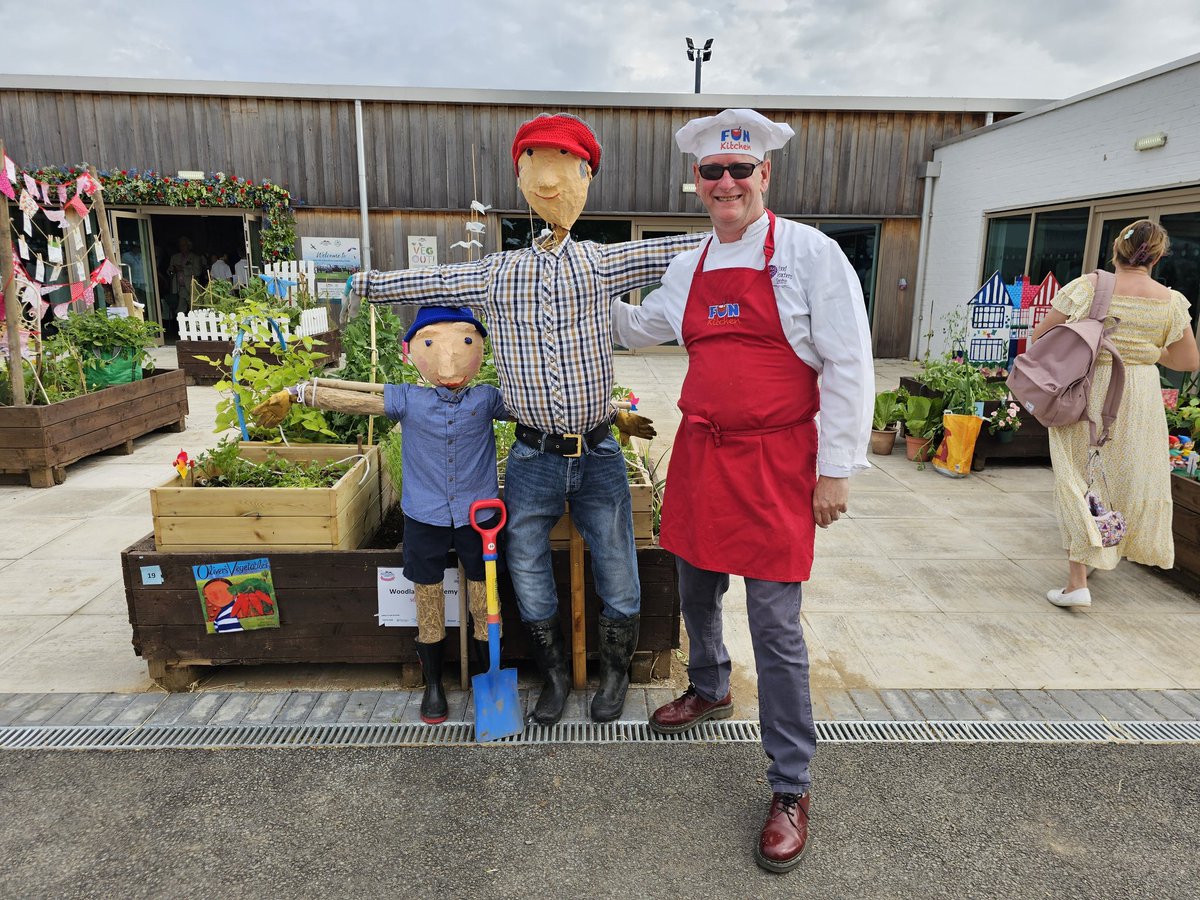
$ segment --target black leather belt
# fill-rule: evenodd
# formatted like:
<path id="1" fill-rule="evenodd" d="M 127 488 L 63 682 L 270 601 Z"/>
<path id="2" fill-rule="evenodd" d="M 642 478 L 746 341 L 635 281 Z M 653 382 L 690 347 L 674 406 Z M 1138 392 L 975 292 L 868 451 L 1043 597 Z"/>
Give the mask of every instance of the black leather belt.
<path id="1" fill-rule="evenodd" d="M 569 458 L 576 458 L 581 456 L 585 450 L 590 450 L 610 435 L 610 423 L 603 423 L 585 434 L 570 433 L 561 435 L 547 433 L 525 426 L 518 422 L 515 427 L 515 435 L 518 440 L 540 451 L 554 454 Z"/>

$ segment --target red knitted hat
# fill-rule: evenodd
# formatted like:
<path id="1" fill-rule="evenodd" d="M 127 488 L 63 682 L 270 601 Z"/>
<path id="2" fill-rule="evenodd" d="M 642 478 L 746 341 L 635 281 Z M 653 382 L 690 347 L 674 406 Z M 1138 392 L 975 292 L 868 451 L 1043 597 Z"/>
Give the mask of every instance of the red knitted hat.
<path id="1" fill-rule="evenodd" d="M 587 161 L 594 176 L 600 168 L 601 146 L 589 125 L 579 118 L 566 113 L 552 114 L 544 113 L 521 125 L 516 134 L 512 146 L 512 155 L 515 169 L 521 154 L 526 148 L 549 147 L 565 150 Z"/>

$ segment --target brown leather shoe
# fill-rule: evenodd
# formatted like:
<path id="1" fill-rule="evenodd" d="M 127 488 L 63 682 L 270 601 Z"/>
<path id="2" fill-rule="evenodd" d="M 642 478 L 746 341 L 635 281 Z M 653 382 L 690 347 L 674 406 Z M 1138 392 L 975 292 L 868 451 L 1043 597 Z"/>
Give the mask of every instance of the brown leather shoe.
<path id="1" fill-rule="evenodd" d="M 772 872 L 781 873 L 789 871 L 799 863 L 807 845 L 810 794 L 777 793 L 773 794 L 767 819 L 762 829 L 755 854 L 758 865 Z"/>
<path id="2" fill-rule="evenodd" d="M 731 717 L 733 710 L 732 692 L 728 692 L 723 699 L 713 702 L 707 701 L 699 696 L 694 685 L 690 685 L 681 697 L 658 708 L 650 717 L 649 724 L 652 730 L 661 734 L 675 734 L 684 732 L 706 720 Z"/>

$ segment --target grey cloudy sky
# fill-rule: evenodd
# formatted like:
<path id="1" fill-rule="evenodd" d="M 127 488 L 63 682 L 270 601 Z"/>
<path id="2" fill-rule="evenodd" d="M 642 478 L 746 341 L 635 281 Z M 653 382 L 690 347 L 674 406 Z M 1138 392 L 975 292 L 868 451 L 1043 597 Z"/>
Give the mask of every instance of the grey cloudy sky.
<path id="1" fill-rule="evenodd" d="M 705 93 L 887 95 L 1061 98 L 1094 88 L 1200 51 L 1200 21 L 1196 0 L 1159 0 L 1148 4 L 1100 0 L 726 0 L 720 3 L 673 0 L 490 0 L 389 0 L 298 0 L 202 0 L 185 4 L 163 0 L 61 0 L 53 4 L 53 23 L 65 40 L 35 41 L 48 22 L 28 0 L 0 0 L 2 19 L 20 35 L 20 20 L 29 16 L 29 42 L 11 43 L 0 68 L 8 74 L 57 74 L 402 86 L 607 91 L 692 92 L 694 75 L 683 40 L 714 38 L 713 56 L 702 72 Z M 74 42 L 88 34 L 97 36 L 90 46 Z"/>

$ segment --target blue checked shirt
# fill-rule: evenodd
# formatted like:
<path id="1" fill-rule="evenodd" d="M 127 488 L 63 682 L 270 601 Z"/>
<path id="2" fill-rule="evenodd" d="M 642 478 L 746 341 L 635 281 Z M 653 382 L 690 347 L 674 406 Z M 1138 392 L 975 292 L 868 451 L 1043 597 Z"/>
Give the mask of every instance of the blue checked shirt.
<path id="1" fill-rule="evenodd" d="M 567 238 L 556 251 L 535 247 L 493 254 L 476 261 L 422 269 L 361 273 L 353 276 L 352 289 L 369 302 L 482 307 L 486 316 L 505 405 L 520 423 L 553 434 L 584 433 L 610 419 L 613 372 L 611 334 L 611 298 L 659 282 L 670 261 L 680 252 L 695 246 L 706 235 L 683 235 L 639 241 L 604 245 Z"/>

